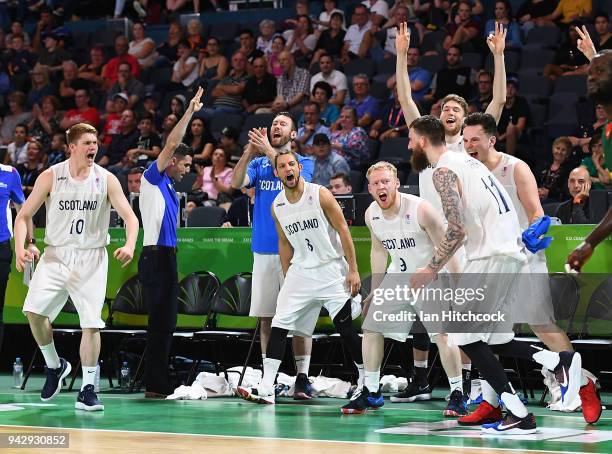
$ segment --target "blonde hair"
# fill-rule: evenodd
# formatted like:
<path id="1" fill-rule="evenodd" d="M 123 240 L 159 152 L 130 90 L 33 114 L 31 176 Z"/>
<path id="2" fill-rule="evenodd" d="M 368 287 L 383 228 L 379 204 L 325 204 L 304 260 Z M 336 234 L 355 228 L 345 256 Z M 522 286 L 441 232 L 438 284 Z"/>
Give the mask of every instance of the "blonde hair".
<path id="1" fill-rule="evenodd" d="M 93 134 L 97 136 L 97 130 L 92 126 L 88 124 L 84 123 L 77 123 L 68 130 L 66 132 L 67 144 L 76 144 L 80 137 L 84 134 L 89 133 Z"/>
<path id="2" fill-rule="evenodd" d="M 379 161 L 369 167 L 366 174 L 366 177 L 369 181 L 369 177 L 372 172 L 378 170 L 387 170 L 391 172 L 393 174 L 394 178 L 397 178 L 397 168 L 392 164 L 388 162 L 384 161 Z"/>
<path id="3" fill-rule="evenodd" d="M 461 107 L 466 117 L 468 114 L 468 106 L 466 101 L 465 98 L 455 94 L 449 94 L 443 98 L 441 104 L 441 106 L 442 110 L 444 106 L 447 102 L 451 101 L 454 101 L 458 103 Z"/>
<path id="4" fill-rule="evenodd" d="M 554 140 L 552 145 L 553 147 L 557 145 L 564 145 L 568 153 L 573 149 L 572 144 L 568 136 L 560 136 Z"/>

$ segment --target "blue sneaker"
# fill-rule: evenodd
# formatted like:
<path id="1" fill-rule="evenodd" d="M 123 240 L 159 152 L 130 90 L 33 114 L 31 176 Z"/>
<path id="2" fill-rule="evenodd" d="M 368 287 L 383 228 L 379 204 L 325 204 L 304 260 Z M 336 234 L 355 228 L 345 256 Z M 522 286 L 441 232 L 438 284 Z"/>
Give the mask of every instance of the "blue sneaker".
<path id="1" fill-rule="evenodd" d="M 443 412 L 443 415 L 449 417 L 455 417 L 464 416 L 468 414 L 467 405 L 467 399 L 460 390 L 456 389 L 450 395 L 448 404 Z"/>
<path id="2" fill-rule="evenodd" d="M 98 400 L 97 396 L 94 391 L 94 385 L 90 384 L 84 387 L 79 393 L 75 404 L 75 408 L 79 410 L 92 411 L 97 411 L 104 410 L 104 405 Z"/>
<path id="3" fill-rule="evenodd" d="M 482 432 L 486 434 L 501 435 L 515 435 L 532 434 L 537 432 L 536 421 L 534 415 L 530 412 L 525 418 L 520 418 L 514 415 L 509 411 L 507 411 L 506 416 L 500 421 L 488 424 L 484 424 L 482 427 Z"/>
<path id="4" fill-rule="evenodd" d="M 293 397 L 294 400 L 308 400 L 312 398 L 312 386 L 307 376 L 303 373 L 299 373 L 296 378 L 295 383 L 295 387 Z"/>
<path id="5" fill-rule="evenodd" d="M 363 414 L 367 412 L 368 408 L 375 410 L 384 406 L 384 398 L 379 390 L 377 393 L 371 393 L 365 385 L 361 390 L 356 390 L 349 402 L 340 409 L 343 414 Z"/>
<path id="6" fill-rule="evenodd" d="M 561 389 L 562 402 L 564 406 L 569 406 L 570 403 L 574 401 L 579 392 L 580 388 L 582 370 L 581 365 L 581 357 L 579 353 L 575 352 L 559 352 L 560 361 L 554 371 L 555 377 L 559 384 Z"/>
<path id="7" fill-rule="evenodd" d="M 71 364 L 64 359 L 60 357 L 60 367 L 56 369 L 45 368 L 47 377 L 41 392 L 41 401 L 47 401 L 53 398 L 60 392 L 63 379 L 69 375 L 71 371 Z"/>

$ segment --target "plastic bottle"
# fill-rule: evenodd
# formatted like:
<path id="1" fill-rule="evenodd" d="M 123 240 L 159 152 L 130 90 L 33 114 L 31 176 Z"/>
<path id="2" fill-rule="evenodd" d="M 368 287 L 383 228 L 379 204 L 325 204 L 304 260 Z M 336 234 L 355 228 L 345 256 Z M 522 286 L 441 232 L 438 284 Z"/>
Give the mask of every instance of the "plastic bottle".
<path id="1" fill-rule="evenodd" d="M 122 391 L 124 392 L 128 392 L 130 385 L 131 378 L 130 375 L 130 369 L 127 362 L 123 362 L 122 368 L 121 369 L 120 386 Z"/>
<path id="2" fill-rule="evenodd" d="M 20 357 L 17 357 L 14 363 L 13 370 L 13 379 L 14 383 L 13 387 L 16 388 L 21 388 L 21 387 L 23 380 L 23 365 Z"/>

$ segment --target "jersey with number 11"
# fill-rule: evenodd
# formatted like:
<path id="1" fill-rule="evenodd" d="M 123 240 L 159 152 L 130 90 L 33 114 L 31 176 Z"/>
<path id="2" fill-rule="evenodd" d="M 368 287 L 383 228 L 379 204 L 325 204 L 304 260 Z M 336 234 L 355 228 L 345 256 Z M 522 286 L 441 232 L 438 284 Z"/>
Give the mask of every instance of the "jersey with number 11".
<path id="1" fill-rule="evenodd" d="M 95 164 L 90 168 L 88 177 L 84 180 L 74 180 L 70 174 L 69 167 L 69 159 L 51 167 L 53 179 L 52 188 L 46 201 L 46 217 L 45 244 L 57 247 L 69 247 L 81 249 L 104 247 L 109 244 L 109 237 L 108 232 L 110 217 L 110 202 L 108 198 L 107 187 L 108 171 Z"/>

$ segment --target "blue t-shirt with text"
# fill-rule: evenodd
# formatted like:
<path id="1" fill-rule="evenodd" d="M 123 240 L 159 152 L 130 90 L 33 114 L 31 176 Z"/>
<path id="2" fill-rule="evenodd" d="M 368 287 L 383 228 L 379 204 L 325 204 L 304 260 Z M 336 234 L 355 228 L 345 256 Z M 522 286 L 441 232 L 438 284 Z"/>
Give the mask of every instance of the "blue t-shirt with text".
<path id="1" fill-rule="evenodd" d="M 0 164 L 0 213 L 3 213 L 0 216 L 0 243 L 9 240 L 12 236 L 12 219 L 11 210 L 8 209 L 8 205 L 11 200 L 15 203 L 20 205 L 24 203 L 25 199 L 19 174 L 16 169 L 10 166 Z"/>

